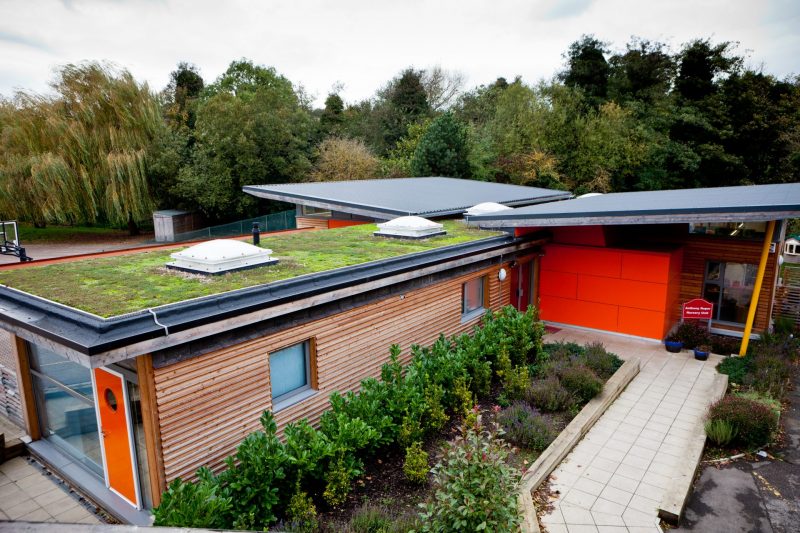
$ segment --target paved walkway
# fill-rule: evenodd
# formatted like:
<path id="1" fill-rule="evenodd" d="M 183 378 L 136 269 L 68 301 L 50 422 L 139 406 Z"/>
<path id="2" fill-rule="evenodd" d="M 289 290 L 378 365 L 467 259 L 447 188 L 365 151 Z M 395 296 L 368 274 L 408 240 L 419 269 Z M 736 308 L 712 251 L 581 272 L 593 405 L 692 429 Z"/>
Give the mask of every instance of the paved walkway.
<path id="1" fill-rule="evenodd" d="M 6 520 L 32 522 L 49 522 L 91 524 L 99 524 L 103 523 L 96 515 L 84 506 L 82 501 L 63 484 L 47 474 L 40 468 L 30 463 L 27 458 L 18 457 L 0 464 L 0 521 Z"/>
<path id="2" fill-rule="evenodd" d="M 548 533 L 637 533 L 642 532 L 661 533 L 657 516 L 658 508 L 676 466 L 681 462 L 697 424 L 705 414 L 710 397 L 710 388 L 716 374 L 715 366 L 721 358 L 712 354 L 707 362 L 696 361 L 691 353 L 669 354 L 659 343 L 576 329 L 565 329 L 547 335 L 546 342 L 571 341 L 582 344 L 598 341 L 625 360 L 636 358 L 640 359 L 641 371 L 567 457 L 551 475 L 551 488 L 559 493 L 554 503 L 554 509 L 541 519 Z"/>

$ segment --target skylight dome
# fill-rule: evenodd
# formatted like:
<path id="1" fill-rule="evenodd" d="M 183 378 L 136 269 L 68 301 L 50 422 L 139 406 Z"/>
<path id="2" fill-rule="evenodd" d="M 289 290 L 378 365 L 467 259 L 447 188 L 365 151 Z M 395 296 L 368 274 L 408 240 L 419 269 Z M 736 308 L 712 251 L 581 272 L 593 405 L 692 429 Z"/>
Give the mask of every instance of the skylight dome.
<path id="1" fill-rule="evenodd" d="M 258 247 L 239 240 L 221 239 L 216 239 L 193 246 L 179 252 L 171 254 L 173 262 L 167 263 L 168 268 L 201 274 L 221 274 L 251 268 L 275 264 L 279 260 L 271 258 L 272 250 Z"/>
<path id="2" fill-rule="evenodd" d="M 473 216 L 488 214 L 511 209 L 510 207 L 498 203 L 492 202 L 484 202 L 476 205 L 472 207 L 465 212 L 466 215 Z"/>
<path id="3" fill-rule="evenodd" d="M 375 235 L 395 238 L 412 239 L 422 239 L 440 235 L 445 235 L 446 231 L 443 229 L 443 225 L 421 217 L 415 216 L 402 216 L 384 223 L 377 224 L 379 231 L 373 233 Z"/>

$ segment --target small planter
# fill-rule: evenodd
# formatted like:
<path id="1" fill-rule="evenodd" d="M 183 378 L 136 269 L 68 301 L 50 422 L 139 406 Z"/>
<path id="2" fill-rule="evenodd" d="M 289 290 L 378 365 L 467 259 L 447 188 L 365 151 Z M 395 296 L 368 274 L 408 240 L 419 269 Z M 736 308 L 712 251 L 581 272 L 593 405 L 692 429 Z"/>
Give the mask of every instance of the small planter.
<path id="1" fill-rule="evenodd" d="M 682 351 L 683 345 L 682 341 L 675 341 L 667 340 L 664 343 L 667 351 L 673 353 L 678 353 Z"/>
<path id="2" fill-rule="evenodd" d="M 709 349 L 705 347 L 699 347 L 694 349 L 694 353 L 695 359 L 702 361 L 704 361 L 708 359 L 709 353 Z"/>

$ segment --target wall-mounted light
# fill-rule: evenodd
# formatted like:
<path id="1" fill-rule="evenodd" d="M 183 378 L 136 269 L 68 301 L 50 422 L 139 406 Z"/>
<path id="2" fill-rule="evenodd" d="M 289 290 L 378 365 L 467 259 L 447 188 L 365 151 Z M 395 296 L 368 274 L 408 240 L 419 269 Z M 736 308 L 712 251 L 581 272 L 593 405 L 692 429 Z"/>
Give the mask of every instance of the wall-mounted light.
<path id="1" fill-rule="evenodd" d="M 498 273 L 498 278 L 500 282 L 504 281 L 507 277 L 507 271 L 503 268 L 501 268 Z"/>

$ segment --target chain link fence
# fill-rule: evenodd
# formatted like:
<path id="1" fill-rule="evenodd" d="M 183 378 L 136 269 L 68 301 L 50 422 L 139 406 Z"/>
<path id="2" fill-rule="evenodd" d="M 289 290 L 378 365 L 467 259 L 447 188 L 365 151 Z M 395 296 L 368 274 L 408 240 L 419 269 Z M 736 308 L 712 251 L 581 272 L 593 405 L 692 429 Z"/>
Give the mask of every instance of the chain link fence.
<path id="1" fill-rule="evenodd" d="M 269 232 L 285 230 L 296 229 L 295 209 L 254 218 L 242 220 L 236 222 L 209 227 L 198 230 L 176 234 L 174 242 L 181 242 L 214 238 L 220 238 L 250 234 L 252 231 L 253 223 L 258 222 L 262 232 Z"/>

